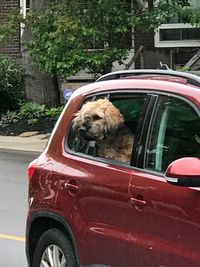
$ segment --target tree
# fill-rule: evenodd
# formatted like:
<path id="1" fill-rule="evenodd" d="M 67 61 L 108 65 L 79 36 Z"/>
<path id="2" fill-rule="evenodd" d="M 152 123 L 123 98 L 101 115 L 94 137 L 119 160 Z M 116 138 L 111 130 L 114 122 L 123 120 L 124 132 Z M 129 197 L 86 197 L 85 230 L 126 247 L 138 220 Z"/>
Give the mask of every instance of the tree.
<path id="1" fill-rule="evenodd" d="M 89 72 L 95 74 L 101 74 L 111 70 L 112 63 L 116 61 L 120 63 L 126 58 L 128 50 L 124 42 L 126 34 L 131 28 L 133 24 L 133 19 L 130 8 L 125 1 L 118 0 L 88 1 L 61 1 L 59 4 L 53 5 L 39 13 L 31 12 L 28 19 L 32 31 L 33 37 L 32 41 L 29 45 L 29 49 L 35 60 L 42 69 L 49 73 L 56 73 L 64 78 L 74 74 L 83 69 L 88 69 Z"/>
<path id="2" fill-rule="evenodd" d="M 168 21 L 175 16 L 179 16 L 179 22 L 190 23 L 194 25 L 200 25 L 200 21 L 199 10 L 195 10 L 190 7 L 188 0 L 161 0 L 157 1 L 149 0 L 135 0 L 134 8 L 131 7 L 130 0 L 58 0 L 48 5 L 40 6 L 40 2 L 48 2 L 51 0 L 41 1 L 32 1 L 37 4 L 35 10 L 30 11 L 25 21 L 26 24 L 31 31 L 31 39 L 28 43 L 28 49 L 31 56 L 42 71 L 53 76 L 69 77 L 84 69 L 96 76 L 110 71 L 114 62 L 122 64 L 127 57 L 131 47 L 126 43 L 127 35 L 131 36 L 131 29 L 135 27 L 144 29 L 148 31 L 156 28 L 163 22 Z M 0 28 L 0 37 L 2 32 Z"/>
<path id="3" fill-rule="evenodd" d="M 193 25 L 194 26 L 199 26 L 200 24 L 200 10 L 196 8 L 192 7 L 189 0 L 158 0 L 160 1 L 152 0 L 136 0 L 137 3 L 140 11 L 139 11 L 142 16 L 139 21 L 138 26 L 143 28 L 144 29 L 148 30 L 157 28 L 160 24 L 165 23 L 172 20 L 177 19 L 177 23 L 189 23 Z M 146 8 L 146 7 L 148 3 L 148 8 Z"/>
<path id="4" fill-rule="evenodd" d="M 85 69 L 96 76 L 103 74 L 111 70 L 113 62 L 123 63 L 126 58 L 131 47 L 126 45 L 127 35 L 131 33 L 131 28 L 136 26 L 148 30 L 156 29 L 161 23 L 178 15 L 180 21 L 196 25 L 200 24 L 199 10 L 188 9 L 189 4 L 188 0 L 161 0 L 155 5 L 153 5 L 153 0 L 137 0 L 138 7 L 133 10 L 127 0 L 67 0 L 63 1 L 61 0 L 48 7 L 36 13 L 35 12 L 29 13 L 28 23 L 32 31 L 32 40 L 28 47 L 32 56 L 42 70 L 46 71 L 47 73 L 59 75 L 63 77 L 67 77 L 75 74 L 79 71 Z"/>
<path id="5" fill-rule="evenodd" d="M 49 74 L 45 72 L 40 70 L 33 60 L 30 54 L 31 51 L 27 50 L 27 46 L 28 46 L 32 39 L 32 34 L 30 28 L 26 26 L 23 33 L 22 40 L 22 64 L 25 70 L 25 86 L 26 98 L 35 102 L 49 106 L 56 106 L 60 104 L 60 94 L 57 81 L 57 77 L 53 73 Z M 48 0 L 42 1 L 36 0 L 31 2 L 31 8 L 37 12 L 42 8 L 46 8 L 51 2 Z"/>

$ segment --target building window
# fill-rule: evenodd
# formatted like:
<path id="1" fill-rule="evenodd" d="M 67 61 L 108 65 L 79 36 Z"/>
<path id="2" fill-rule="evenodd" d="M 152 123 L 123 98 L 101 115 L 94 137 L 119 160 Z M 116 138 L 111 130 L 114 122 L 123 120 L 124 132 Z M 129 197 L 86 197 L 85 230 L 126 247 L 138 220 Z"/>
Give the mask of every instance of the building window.
<path id="1" fill-rule="evenodd" d="M 199 47 L 200 33 L 200 28 L 195 27 L 190 24 L 188 24 L 180 23 L 180 19 L 178 15 L 171 19 L 171 18 L 157 28 L 155 32 L 155 47 Z M 200 9 L 200 1 L 198 0 L 188 0 L 188 2 L 189 6 L 186 8 L 190 9 L 191 8 Z"/>
<path id="2" fill-rule="evenodd" d="M 199 47 L 200 33 L 200 28 L 196 28 L 189 24 L 177 23 L 173 24 L 162 24 L 156 29 L 154 38 L 155 42 L 155 47 Z"/>
<path id="3" fill-rule="evenodd" d="M 20 3 L 21 13 L 23 16 L 25 18 L 27 14 L 30 9 L 30 0 L 20 0 Z M 25 26 L 22 22 L 20 26 L 21 30 L 21 36 L 22 36 L 24 29 Z"/>
<path id="4" fill-rule="evenodd" d="M 21 13 L 22 13 L 25 18 L 27 14 L 30 9 L 30 0 L 20 0 Z"/>
<path id="5" fill-rule="evenodd" d="M 200 28 L 181 28 L 177 29 L 160 29 L 160 41 L 166 41 L 181 40 L 179 41 L 186 40 L 199 40 L 200 38 Z"/>

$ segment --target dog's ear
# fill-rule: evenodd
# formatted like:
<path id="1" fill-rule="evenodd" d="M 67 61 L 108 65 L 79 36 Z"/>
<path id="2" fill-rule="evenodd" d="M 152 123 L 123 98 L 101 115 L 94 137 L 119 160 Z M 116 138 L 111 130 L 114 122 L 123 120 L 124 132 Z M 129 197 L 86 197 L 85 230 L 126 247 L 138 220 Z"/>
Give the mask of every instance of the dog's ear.
<path id="1" fill-rule="evenodd" d="M 105 129 L 105 134 L 114 133 L 118 129 L 124 124 L 124 118 L 123 116 L 117 108 L 110 102 L 110 105 L 107 106 L 104 111 Z"/>
<path id="2" fill-rule="evenodd" d="M 77 131 L 78 127 L 80 127 L 81 121 L 80 117 L 80 113 L 78 110 L 78 112 L 74 114 L 74 117 L 72 121 L 72 127 L 74 131 Z"/>
<path id="3" fill-rule="evenodd" d="M 92 113 L 91 118 L 93 121 L 97 121 L 105 118 L 103 117 L 105 116 L 103 111 L 99 108 L 95 111 L 97 112 Z"/>

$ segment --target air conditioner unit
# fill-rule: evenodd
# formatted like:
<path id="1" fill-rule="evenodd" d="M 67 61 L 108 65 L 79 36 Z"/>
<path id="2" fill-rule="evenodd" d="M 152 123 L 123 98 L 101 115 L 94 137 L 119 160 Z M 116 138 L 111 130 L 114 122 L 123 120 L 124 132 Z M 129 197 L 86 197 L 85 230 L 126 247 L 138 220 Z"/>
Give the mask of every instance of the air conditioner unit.
<path id="1" fill-rule="evenodd" d="M 200 28 L 195 27 L 190 24 L 177 23 L 175 24 L 162 24 L 155 30 L 155 34 L 154 39 L 155 47 L 161 48 L 180 47 L 200 47 Z"/>

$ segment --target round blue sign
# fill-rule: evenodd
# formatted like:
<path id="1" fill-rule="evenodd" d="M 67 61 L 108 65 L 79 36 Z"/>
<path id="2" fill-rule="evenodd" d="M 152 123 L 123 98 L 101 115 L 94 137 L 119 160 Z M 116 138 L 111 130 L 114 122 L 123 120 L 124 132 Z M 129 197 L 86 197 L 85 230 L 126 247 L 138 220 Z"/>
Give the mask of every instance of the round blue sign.
<path id="1" fill-rule="evenodd" d="M 69 99 L 73 93 L 73 90 L 71 89 L 64 89 L 63 92 L 63 96 L 65 100 L 69 100 Z"/>

